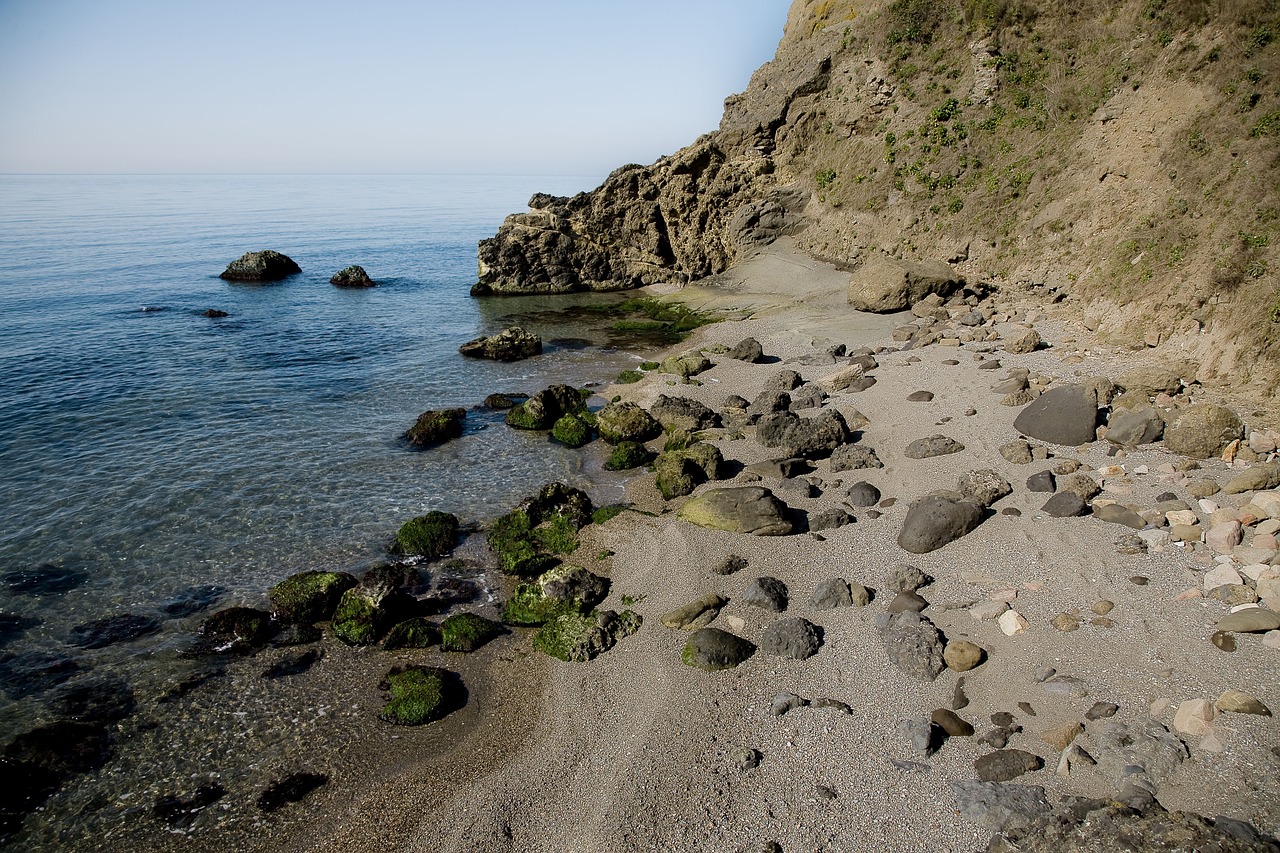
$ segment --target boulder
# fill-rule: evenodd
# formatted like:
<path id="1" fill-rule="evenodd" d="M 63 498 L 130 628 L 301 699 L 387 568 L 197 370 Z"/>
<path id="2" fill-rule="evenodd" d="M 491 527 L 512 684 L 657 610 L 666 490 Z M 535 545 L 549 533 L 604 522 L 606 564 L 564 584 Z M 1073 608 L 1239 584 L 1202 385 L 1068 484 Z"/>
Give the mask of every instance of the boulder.
<path id="1" fill-rule="evenodd" d="M 754 337 L 748 337 L 743 340 L 733 347 L 726 355 L 730 358 L 750 363 L 758 363 L 762 361 L 764 356 L 760 343 Z"/>
<path id="2" fill-rule="evenodd" d="M 1068 517 L 1077 517 L 1085 514 L 1088 507 L 1086 501 L 1074 492 L 1063 491 L 1054 495 L 1043 505 L 1042 510 L 1051 517 L 1061 518 Z"/>
<path id="3" fill-rule="evenodd" d="M 459 530 L 459 523 L 457 517 L 450 513 L 438 511 L 430 511 L 424 515 L 417 517 L 403 524 L 399 530 L 392 548 L 395 553 L 411 556 L 439 557 L 448 553 L 455 547 Z"/>
<path id="4" fill-rule="evenodd" d="M 1161 394 L 1174 395 L 1181 389 L 1181 377 L 1176 373 L 1160 367 L 1145 367 L 1136 369 L 1121 377 L 1116 384 L 1130 393 L 1151 397 Z"/>
<path id="5" fill-rule="evenodd" d="M 989 469 L 982 469 L 965 473 L 958 481 L 957 490 L 960 494 L 984 507 L 988 507 L 1012 492 L 1012 487 L 1007 481 L 993 470 Z"/>
<path id="6" fill-rule="evenodd" d="M 337 287 L 350 288 L 368 288 L 376 286 L 376 282 L 371 279 L 363 267 L 358 265 L 351 265 L 340 270 L 331 277 L 330 283 Z"/>
<path id="7" fill-rule="evenodd" d="M 564 564 L 542 574 L 533 583 L 520 583 L 505 606 L 502 619 L 509 625 L 540 626 L 560 615 L 567 613 L 585 614 L 601 602 L 608 593 L 609 581 L 578 566 Z"/>
<path id="8" fill-rule="evenodd" d="M 328 620 L 332 615 L 342 594 L 357 584 L 356 578 L 347 572 L 305 571 L 290 576 L 272 587 L 269 594 L 274 616 L 284 622 L 309 623 Z"/>
<path id="9" fill-rule="evenodd" d="M 672 451 L 661 454 L 654 463 L 657 485 L 664 498 L 668 500 L 690 494 L 697 485 L 709 481 L 720 479 L 723 458 L 719 450 L 712 444 L 696 443 L 682 450 Z"/>
<path id="10" fill-rule="evenodd" d="M 775 613 L 785 611 L 788 605 L 789 596 L 786 584 L 776 578 L 765 576 L 757 578 L 748 585 L 741 597 L 742 603 L 749 604 Z"/>
<path id="11" fill-rule="evenodd" d="M 711 593 L 671 611 L 664 615 L 661 620 L 664 626 L 674 629 L 685 630 L 693 630 L 704 627 L 714 620 L 723 606 L 728 603 L 728 599 L 720 595 Z"/>
<path id="12" fill-rule="evenodd" d="M 710 369 L 712 362 L 700 352 L 695 351 L 666 357 L 660 364 L 659 372 L 676 375 L 686 379 Z"/>
<path id="13" fill-rule="evenodd" d="M 825 610 L 853 606 L 853 600 L 849 583 L 844 578 L 832 578 L 819 584 L 812 595 L 809 602 L 810 606 L 816 609 Z M 865 588 L 861 589 L 865 595 Z"/>
<path id="14" fill-rule="evenodd" d="M 578 390 L 563 384 L 557 384 L 540 391 L 524 402 L 511 408 L 506 415 L 506 424 L 519 429 L 540 430 L 550 430 L 558 419 L 567 414 L 581 414 L 587 411 L 583 396 Z"/>
<path id="15" fill-rule="evenodd" d="M 208 617 L 201 625 L 200 632 L 206 640 L 211 651 L 241 654 L 250 653 L 263 647 L 274 631 L 269 612 L 247 607 L 230 607 L 216 612 Z"/>
<path id="16" fill-rule="evenodd" d="M 614 471 L 630 470 L 648 464 L 653 454 L 641 443 L 634 441 L 620 441 L 611 451 L 603 466 L 605 470 Z"/>
<path id="17" fill-rule="evenodd" d="M 916 460 L 957 453 L 965 449 L 963 444 L 943 435 L 935 435 L 915 440 L 908 444 L 904 452 L 906 458 Z"/>
<path id="18" fill-rule="evenodd" d="M 1092 515 L 1099 520 L 1122 525 L 1138 530 L 1144 529 L 1147 525 L 1146 520 L 1132 510 L 1120 504 L 1111 504 L 1103 506 L 1093 506 Z"/>
<path id="19" fill-rule="evenodd" d="M 481 336 L 461 345 L 458 351 L 465 356 L 475 358 L 484 358 L 506 362 L 521 360 L 540 354 L 542 350 L 542 339 L 536 334 L 529 332 L 518 326 L 511 326 L 492 336 Z"/>
<path id="20" fill-rule="evenodd" d="M 792 532 L 792 524 L 787 517 L 787 507 L 767 489 L 759 486 L 746 486 L 711 489 L 691 499 L 679 511 L 680 518 L 698 526 L 738 533 L 748 533 L 758 535 L 785 535 Z"/>
<path id="21" fill-rule="evenodd" d="M 890 313 L 905 310 L 932 293 L 945 297 L 964 285 L 963 279 L 946 264 L 941 262 L 918 263 L 896 259 L 877 252 L 866 259 L 851 276 L 849 280 L 847 302 L 855 310 L 876 313 Z"/>
<path id="22" fill-rule="evenodd" d="M 1280 487 L 1280 462 L 1256 465 L 1235 475 L 1222 487 L 1222 491 L 1227 494 L 1238 494 L 1249 491 L 1261 491 Z"/>
<path id="23" fill-rule="evenodd" d="M 712 428 L 718 425 L 720 420 L 719 416 L 700 402 L 684 397 L 670 397 L 666 395 L 660 395 L 650 407 L 650 414 L 667 430 L 684 430 L 690 432 Z"/>
<path id="24" fill-rule="evenodd" d="M 1242 436 L 1244 428 L 1235 412 L 1227 408 L 1210 404 L 1197 404 L 1173 413 L 1164 433 L 1164 446 L 1172 452 L 1198 459 L 1206 459 L 1220 454 L 1226 445 Z"/>
<path id="25" fill-rule="evenodd" d="M 423 617 L 415 617 L 395 624 L 387 633 L 382 646 L 383 650 L 412 649 L 428 648 L 441 643 L 443 633 L 438 625 Z"/>
<path id="26" fill-rule="evenodd" d="M 803 618 L 793 617 L 779 620 L 765 630 L 761 635 L 759 647 L 768 654 L 800 660 L 804 660 L 816 654 L 822 643 L 819 630 L 814 624 Z"/>
<path id="27" fill-rule="evenodd" d="M 272 250 L 265 250 L 256 252 L 249 252 L 229 264 L 219 278 L 230 281 L 267 282 L 276 281 L 301 272 L 299 267 L 291 258 Z"/>
<path id="28" fill-rule="evenodd" d="M 472 652 L 499 636 L 507 632 L 500 623 L 473 613 L 464 612 L 451 615 L 441 623 L 441 647 L 443 651 L 464 652 Z"/>
<path id="29" fill-rule="evenodd" d="M 756 438 L 764 447 L 784 447 L 794 456 L 813 458 L 830 455 L 836 448 L 849 443 L 851 436 L 849 429 L 843 417 L 837 410 L 828 410 L 813 418 L 803 418 L 791 412 L 778 412 L 762 417 L 757 426 Z"/>
<path id="30" fill-rule="evenodd" d="M 428 410 L 419 416 L 413 427 L 404 433 L 404 438 L 412 445 L 419 447 L 427 447 L 462 436 L 466 410 L 460 407 L 442 410 Z"/>
<path id="31" fill-rule="evenodd" d="M 533 640 L 534 647 L 548 655 L 569 662 L 586 662 L 613 648 L 619 640 L 638 631 L 642 623 L 642 617 L 629 609 L 620 613 L 609 610 L 584 614 L 571 613 L 560 615 L 544 624 Z"/>
<path id="32" fill-rule="evenodd" d="M 629 402 L 609 403 L 596 414 L 596 425 L 602 439 L 609 444 L 616 445 L 622 442 L 643 442 L 656 437 L 662 433 L 662 425 L 648 412 L 635 403 Z"/>
<path id="33" fill-rule="evenodd" d="M 846 444 L 838 447 L 832 452 L 830 459 L 830 469 L 833 474 L 848 470 L 879 469 L 884 467 L 874 449 L 857 445 Z"/>
<path id="34" fill-rule="evenodd" d="M 388 700 L 378 717 L 384 721 L 399 725 L 419 725 L 440 719 L 465 705 L 467 694 L 460 677 L 455 673 L 438 667 L 417 666 L 406 668 L 391 669 L 379 687 L 388 693 Z"/>
<path id="35" fill-rule="evenodd" d="M 329 626 L 336 637 L 348 645 L 355 646 L 369 645 L 377 642 L 391 626 L 412 616 L 416 603 L 412 597 L 401 591 L 384 585 L 365 585 L 361 584 L 346 590 L 340 597 Z"/>
<path id="36" fill-rule="evenodd" d="M 1164 419 L 1154 408 L 1146 407 L 1137 409 L 1114 411 L 1108 421 L 1107 441 L 1120 446 L 1131 447 L 1158 441 L 1164 433 Z"/>
<path id="37" fill-rule="evenodd" d="M 944 669 L 944 649 L 941 636 L 936 627 L 930 620 L 913 611 L 906 611 L 885 616 L 880 632 L 889 660 L 905 674 L 922 682 L 933 682 Z"/>
<path id="38" fill-rule="evenodd" d="M 897 541 L 900 547 L 911 553 L 922 554 L 936 550 L 970 532 L 980 524 L 984 517 L 983 506 L 968 500 L 955 500 L 935 495 L 922 498 L 914 503 L 909 509 Z"/>
<path id="39" fill-rule="evenodd" d="M 705 627 L 699 629 L 692 634 L 683 649 L 681 659 L 687 665 L 710 671 L 714 671 L 734 668 L 752 656 L 756 650 L 756 645 L 747 640 L 717 628 Z"/>
<path id="40" fill-rule="evenodd" d="M 1024 435 L 1054 444 L 1072 446 L 1090 443 L 1095 439 L 1098 415 L 1096 401 L 1081 385 L 1065 385 L 1050 388 L 1025 407 L 1014 420 L 1014 428 Z"/>
<path id="41" fill-rule="evenodd" d="M 860 481 L 850 486 L 846 493 L 846 501 L 850 506 L 859 508 L 872 507 L 878 504 L 881 499 L 881 491 L 873 485 L 864 481 Z"/>

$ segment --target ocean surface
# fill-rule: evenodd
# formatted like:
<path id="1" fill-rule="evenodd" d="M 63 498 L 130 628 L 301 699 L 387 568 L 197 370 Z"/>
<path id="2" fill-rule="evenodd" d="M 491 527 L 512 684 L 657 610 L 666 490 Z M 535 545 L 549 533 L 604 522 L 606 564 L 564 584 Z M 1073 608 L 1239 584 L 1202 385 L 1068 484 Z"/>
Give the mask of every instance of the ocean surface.
<path id="1" fill-rule="evenodd" d="M 492 391 L 533 392 L 555 381 L 606 381 L 641 358 L 645 342 L 618 337 L 599 316 L 572 309 L 618 296 L 472 300 L 477 244 L 536 191 L 569 194 L 595 186 L 596 178 L 412 176 L 0 176 L 0 594 L 1 656 L 38 653 L 91 659 L 85 666 L 144 670 L 164 665 L 154 655 L 188 641 L 191 621 L 165 619 L 159 634 L 90 653 L 66 643 L 74 626 L 124 612 L 160 617 L 162 604 L 190 586 L 215 585 L 217 604 L 263 605 L 267 587 L 295 571 L 324 567 L 357 572 L 384 559 L 387 545 L 402 522 L 433 508 L 454 512 L 465 521 L 484 522 L 550 479 L 591 479 L 605 493 L 620 487 L 589 453 L 559 448 L 542 435 L 511 430 L 496 414 L 472 410 L 464 437 L 434 450 L 414 452 L 399 437 L 424 409 L 478 405 Z M 462 358 L 458 344 L 515 321 L 552 340 L 543 356 L 510 365 Z M 276 285 L 231 284 L 217 277 L 242 252 L 270 248 L 290 255 L 304 271 Z M 0 696 L 0 740 L 46 716 L 40 689 L 17 687 Z M 379 286 L 364 291 L 334 288 L 327 279 L 348 264 L 362 264 Z M 65 574 L 64 584 L 46 585 L 51 569 Z M 201 316 L 206 309 L 226 311 L 224 319 Z"/>

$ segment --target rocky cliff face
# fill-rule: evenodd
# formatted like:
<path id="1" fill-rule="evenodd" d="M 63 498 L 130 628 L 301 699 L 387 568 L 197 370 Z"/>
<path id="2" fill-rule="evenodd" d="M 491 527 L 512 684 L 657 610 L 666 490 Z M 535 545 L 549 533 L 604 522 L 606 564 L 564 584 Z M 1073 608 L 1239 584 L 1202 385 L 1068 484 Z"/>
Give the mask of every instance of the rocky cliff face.
<path id="1" fill-rule="evenodd" d="M 569 199 L 535 195 L 529 213 L 510 216 L 494 238 L 481 242 L 478 294 L 618 289 L 659 282 L 683 282 L 724 270 L 748 247 L 788 233 L 809 253 L 854 269 L 873 258 L 951 264 L 958 276 L 1000 287 L 1025 289 L 1064 306 L 1089 328 L 1118 342 L 1163 348 L 1201 363 L 1202 378 L 1251 379 L 1261 393 L 1275 392 L 1280 346 L 1280 7 L 1272 0 L 1239 0 L 1220 6 L 1200 0 L 1138 0 L 1052 4 L 1044 0 L 794 0 L 776 58 L 755 72 L 745 92 L 727 98 L 720 129 L 650 166 L 623 166 L 598 189 Z"/>

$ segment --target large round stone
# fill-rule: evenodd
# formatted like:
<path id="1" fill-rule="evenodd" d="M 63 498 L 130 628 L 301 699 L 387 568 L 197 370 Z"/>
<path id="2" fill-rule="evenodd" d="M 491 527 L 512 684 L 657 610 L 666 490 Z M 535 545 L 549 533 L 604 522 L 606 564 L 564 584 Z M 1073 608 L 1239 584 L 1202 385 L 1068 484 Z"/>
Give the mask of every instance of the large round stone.
<path id="1" fill-rule="evenodd" d="M 1049 389 L 1025 407 L 1015 420 L 1014 428 L 1024 435 L 1054 444 L 1072 446 L 1090 443 L 1095 439 L 1098 413 L 1095 399 L 1080 385 L 1066 385 Z"/>

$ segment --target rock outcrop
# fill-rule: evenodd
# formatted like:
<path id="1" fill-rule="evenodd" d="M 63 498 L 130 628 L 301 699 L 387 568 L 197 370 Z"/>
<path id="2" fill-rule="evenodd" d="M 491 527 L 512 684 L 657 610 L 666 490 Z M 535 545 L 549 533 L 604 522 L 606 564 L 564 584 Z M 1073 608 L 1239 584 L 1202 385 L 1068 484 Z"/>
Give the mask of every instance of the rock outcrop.
<path id="1" fill-rule="evenodd" d="M 300 267 L 288 256 L 272 250 L 248 252 L 229 264 L 219 278 L 230 281 L 267 282 L 276 281 L 301 272 Z"/>

